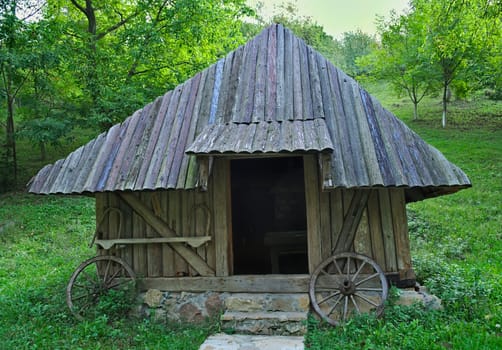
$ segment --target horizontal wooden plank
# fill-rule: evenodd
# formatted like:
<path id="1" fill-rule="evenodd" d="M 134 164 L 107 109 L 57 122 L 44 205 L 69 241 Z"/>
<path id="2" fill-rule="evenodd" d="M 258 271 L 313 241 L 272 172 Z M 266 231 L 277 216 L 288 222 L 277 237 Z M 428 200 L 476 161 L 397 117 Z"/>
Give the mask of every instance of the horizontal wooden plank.
<path id="1" fill-rule="evenodd" d="M 307 293 L 309 289 L 309 285 L 311 276 L 307 274 L 301 274 L 299 275 L 243 275 L 220 277 L 184 277 L 162 278 L 144 278 L 139 281 L 140 290 L 156 289 L 164 291 L 177 292 L 208 292 L 206 291 L 240 293 L 238 292 L 259 293 Z M 319 282 L 320 288 L 336 283 L 340 283 L 343 277 L 335 276 L 327 277 L 321 276 Z M 393 274 L 388 274 L 387 278 L 395 278 Z M 365 285 L 365 287 L 370 287 L 374 285 L 370 283 Z M 362 274 L 358 277 L 362 279 L 366 276 Z"/>
<path id="2" fill-rule="evenodd" d="M 190 277 L 168 278 L 147 278 L 141 279 L 139 285 L 141 290 L 156 289 L 164 291 L 179 292 L 204 292 L 208 291 L 229 292 L 260 292 L 279 293 L 287 291 L 289 293 L 304 292 L 308 292 L 309 275 L 237 275 L 239 276 L 215 277 Z"/>
<path id="3" fill-rule="evenodd" d="M 145 244 L 151 244 L 174 243 L 185 243 L 192 247 L 197 248 L 210 241 L 212 236 L 200 236 L 198 237 L 170 237 L 148 238 L 139 238 L 121 239 L 99 240 L 95 240 L 95 244 L 100 246 L 105 249 L 109 249 L 115 245 Z"/>

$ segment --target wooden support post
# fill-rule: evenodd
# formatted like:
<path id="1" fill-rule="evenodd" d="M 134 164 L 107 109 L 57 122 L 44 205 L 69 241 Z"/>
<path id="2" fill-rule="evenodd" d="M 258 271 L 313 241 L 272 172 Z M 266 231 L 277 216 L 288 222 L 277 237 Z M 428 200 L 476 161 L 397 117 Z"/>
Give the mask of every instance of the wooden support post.
<path id="1" fill-rule="evenodd" d="M 167 237 L 178 237 L 177 233 L 170 228 L 163 220 L 158 217 L 143 203 L 132 193 L 123 192 L 118 195 L 135 211 L 154 229 L 162 236 Z M 214 276 L 214 272 L 200 256 L 198 256 L 196 252 L 182 244 L 172 243 L 169 245 L 198 272 L 201 276 Z"/>
<path id="2" fill-rule="evenodd" d="M 216 276 L 227 276 L 232 273 L 233 263 L 232 255 L 233 250 L 231 235 L 230 190 L 230 164 L 228 160 L 224 159 L 217 159 L 215 164 L 213 180 L 214 194 L 213 200 L 214 220 L 214 234 L 216 266 Z"/>
<path id="3" fill-rule="evenodd" d="M 313 272 L 317 266 L 322 260 L 322 243 L 320 209 L 320 203 L 319 198 L 320 188 L 316 160 L 313 156 L 303 156 L 304 166 L 305 196 L 306 203 L 308 248 L 308 255 L 309 271 Z"/>

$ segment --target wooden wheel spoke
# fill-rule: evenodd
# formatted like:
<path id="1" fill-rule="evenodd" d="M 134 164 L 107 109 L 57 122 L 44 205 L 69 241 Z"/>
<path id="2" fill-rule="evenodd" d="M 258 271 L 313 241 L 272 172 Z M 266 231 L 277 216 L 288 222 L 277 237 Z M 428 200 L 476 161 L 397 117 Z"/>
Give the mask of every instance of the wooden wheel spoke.
<path id="1" fill-rule="evenodd" d="M 344 308 L 343 313 L 342 320 L 345 321 L 347 316 L 348 310 L 348 300 L 349 300 L 348 296 L 345 296 L 344 301 Z"/>
<path id="2" fill-rule="evenodd" d="M 109 289 L 115 288 L 121 285 L 127 284 L 131 282 L 132 282 L 132 280 L 128 278 L 122 278 L 124 279 L 119 279 L 118 282 L 115 283 L 108 286 L 108 290 Z"/>
<path id="3" fill-rule="evenodd" d="M 383 289 L 381 288 L 358 288 L 355 290 L 360 291 L 366 291 L 379 292 L 383 292 Z"/>
<path id="4" fill-rule="evenodd" d="M 380 306 L 379 305 L 371 300 L 364 296 L 359 293 L 355 292 L 357 293 L 354 293 L 354 295 L 362 299 L 368 303 L 376 307 Z"/>
<path id="5" fill-rule="evenodd" d="M 351 280 L 353 283 L 357 277 L 362 270 L 363 266 L 364 267 L 366 263 L 364 260 L 363 262 L 360 266 L 356 272 L 353 276 Z"/>
<path id="6" fill-rule="evenodd" d="M 356 310 L 358 314 L 361 314 L 361 312 L 353 296 L 354 295 L 350 295 L 350 298 L 352 302 L 355 307 Z"/>
<path id="7" fill-rule="evenodd" d="M 347 270 L 347 271 L 346 275 L 348 280 L 350 280 L 350 255 L 349 257 L 348 255 L 346 264 Z"/>
<path id="8" fill-rule="evenodd" d="M 333 262 L 337 271 L 339 275 L 343 275 L 342 271 L 341 270 L 336 261 L 336 258 L 333 258 Z"/>
<path id="9" fill-rule="evenodd" d="M 108 260 L 108 262 L 107 262 L 103 276 L 103 280 L 106 286 L 106 284 L 108 275 L 112 261 L 113 260 Z"/>
<path id="10" fill-rule="evenodd" d="M 356 283 L 355 284 L 356 287 L 376 277 L 380 275 L 380 274 L 381 273 L 377 272 L 375 273 L 360 281 L 359 281 Z"/>
<path id="11" fill-rule="evenodd" d="M 336 292 L 331 294 L 324 298 L 318 302 L 319 305 L 336 296 L 340 294 L 340 292 L 338 291 Z"/>
<path id="12" fill-rule="evenodd" d="M 326 276 L 330 276 L 332 275 L 328 273 L 328 272 L 323 269 L 322 270 L 321 268 L 320 273 Z"/>
<path id="13" fill-rule="evenodd" d="M 121 270 L 122 269 L 119 269 L 115 272 L 114 272 L 112 276 L 106 280 L 104 280 L 105 285 L 107 289 L 112 288 L 109 284 L 110 283 L 120 274 Z"/>
<path id="14" fill-rule="evenodd" d="M 78 283 L 74 283 L 73 286 L 74 287 L 76 287 L 87 290 L 92 289 L 92 286 L 82 284 Z"/>
<path id="15" fill-rule="evenodd" d="M 327 314 L 328 317 L 332 314 L 343 297 L 343 295 L 339 295 L 341 296 L 336 300 L 334 304 Z"/>
<path id="16" fill-rule="evenodd" d="M 72 296 L 72 300 L 75 301 L 82 300 L 80 299 L 92 297 L 92 293 L 84 293 L 86 294 L 82 294 L 77 296 Z"/>

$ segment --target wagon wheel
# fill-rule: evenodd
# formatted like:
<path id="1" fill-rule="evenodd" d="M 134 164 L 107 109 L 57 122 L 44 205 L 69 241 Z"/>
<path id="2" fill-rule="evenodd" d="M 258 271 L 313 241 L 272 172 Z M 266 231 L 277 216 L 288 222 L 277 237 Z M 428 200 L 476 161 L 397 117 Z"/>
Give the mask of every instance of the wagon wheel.
<path id="1" fill-rule="evenodd" d="M 381 315 L 388 292 L 388 284 L 384 273 L 377 263 L 364 255 L 346 252 L 333 255 L 322 262 L 311 275 L 309 290 L 309 294 L 312 306 L 317 314 L 325 321 L 332 325 L 337 326 L 339 322 L 347 320 L 350 316 L 367 312 L 375 312 L 377 317 Z"/>
<path id="2" fill-rule="evenodd" d="M 106 295 L 113 299 L 114 293 L 120 301 L 124 302 L 124 293 L 132 297 L 135 292 L 135 274 L 131 267 L 120 258 L 113 256 L 96 256 L 81 263 L 71 276 L 66 290 L 67 304 L 74 315 L 77 319 L 82 320 L 90 318 L 107 312 L 106 307 L 113 308 L 116 300 L 110 299 L 107 304 Z M 125 298 L 126 302 L 130 298 Z"/>

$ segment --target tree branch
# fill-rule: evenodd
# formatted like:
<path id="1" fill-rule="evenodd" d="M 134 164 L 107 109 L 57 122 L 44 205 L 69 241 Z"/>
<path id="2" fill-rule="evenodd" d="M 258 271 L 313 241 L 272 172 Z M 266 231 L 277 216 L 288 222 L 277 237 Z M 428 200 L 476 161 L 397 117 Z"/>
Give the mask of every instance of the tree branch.
<path id="1" fill-rule="evenodd" d="M 83 13 L 86 15 L 87 15 L 87 11 L 86 8 L 85 8 L 79 4 L 76 0 L 70 0 L 73 5 Z"/>
<path id="2" fill-rule="evenodd" d="M 106 30 L 96 35 L 96 40 L 99 40 L 121 27 L 123 26 L 132 19 L 138 15 L 139 15 L 139 12 L 137 11 L 126 18 L 121 20 L 121 21 L 110 27 Z"/>

